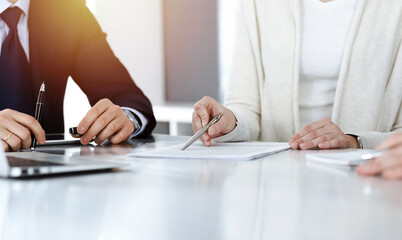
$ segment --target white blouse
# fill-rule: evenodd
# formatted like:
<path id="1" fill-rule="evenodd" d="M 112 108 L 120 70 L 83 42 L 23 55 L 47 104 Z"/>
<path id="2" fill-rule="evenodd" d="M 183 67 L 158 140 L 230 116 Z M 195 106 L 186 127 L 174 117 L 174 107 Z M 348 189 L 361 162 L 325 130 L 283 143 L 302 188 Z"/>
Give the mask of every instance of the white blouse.
<path id="1" fill-rule="evenodd" d="M 302 0 L 302 16 L 300 77 L 299 96 L 300 126 L 301 128 L 313 122 L 326 117 L 331 118 L 340 69 L 346 41 L 354 14 L 356 10 L 356 4 L 358 0 L 335 0 L 325 3 L 318 0 Z"/>

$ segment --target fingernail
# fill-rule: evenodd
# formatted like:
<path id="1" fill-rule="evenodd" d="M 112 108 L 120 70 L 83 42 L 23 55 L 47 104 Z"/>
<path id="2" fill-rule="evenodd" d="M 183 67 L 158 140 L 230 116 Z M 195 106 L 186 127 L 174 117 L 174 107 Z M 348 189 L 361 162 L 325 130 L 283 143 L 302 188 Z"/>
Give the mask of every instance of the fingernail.
<path id="1" fill-rule="evenodd" d="M 303 149 L 308 147 L 307 144 L 308 143 L 302 143 L 301 145 L 300 143 L 300 148 L 302 148 Z"/>
<path id="2" fill-rule="evenodd" d="M 298 144 L 296 142 L 294 142 L 290 144 L 292 145 L 290 146 L 294 149 L 297 149 L 298 148 Z"/>
<path id="3" fill-rule="evenodd" d="M 85 131 L 85 128 L 84 127 L 80 127 L 80 132 L 82 135 Z"/>
<path id="4" fill-rule="evenodd" d="M 208 137 L 205 133 L 203 136 L 204 141 L 208 141 Z"/>
<path id="5" fill-rule="evenodd" d="M 88 141 L 87 138 L 83 137 L 81 137 L 81 143 L 86 144 L 87 144 Z"/>

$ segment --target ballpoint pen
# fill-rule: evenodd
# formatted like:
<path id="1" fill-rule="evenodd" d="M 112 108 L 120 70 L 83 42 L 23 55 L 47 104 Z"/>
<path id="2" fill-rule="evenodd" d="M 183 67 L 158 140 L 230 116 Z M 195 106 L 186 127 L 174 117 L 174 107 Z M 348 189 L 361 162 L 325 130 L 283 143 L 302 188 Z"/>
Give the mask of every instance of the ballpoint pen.
<path id="1" fill-rule="evenodd" d="M 214 124 L 219 121 L 223 113 L 220 113 L 215 117 L 207 124 L 190 138 L 183 147 L 182 150 L 184 150 L 186 149 L 202 136 L 209 128 L 210 127 Z"/>
<path id="2" fill-rule="evenodd" d="M 360 156 L 360 159 L 351 161 L 349 162 L 349 166 L 354 167 L 356 167 L 365 163 L 376 158 L 378 158 L 382 156 L 388 152 L 388 150 L 384 150 L 382 151 L 376 151 L 371 153 L 367 153 Z"/>
<path id="3" fill-rule="evenodd" d="M 41 85 L 38 96 L 36 105 L 35 114 L 35 119 L 39 122 L 40 122 L 42 113 L 42 111 L 44 103 L 45 85 L 44 81 Z M 36 146 L 36 140 L 33 134 L 32 137 L 31 151 L 34 151 Z"/>
<path id="4" fill-rule="evenodd" d="M 382 151 L 377 151 L 372 153 L 364 154 L 361 156 L 362 161 L 363 160 L 371 160 L 375 158 L 378 158 L 382 156 L 386 153 L 388 152 L 388 150 L 384 150 Z"/>

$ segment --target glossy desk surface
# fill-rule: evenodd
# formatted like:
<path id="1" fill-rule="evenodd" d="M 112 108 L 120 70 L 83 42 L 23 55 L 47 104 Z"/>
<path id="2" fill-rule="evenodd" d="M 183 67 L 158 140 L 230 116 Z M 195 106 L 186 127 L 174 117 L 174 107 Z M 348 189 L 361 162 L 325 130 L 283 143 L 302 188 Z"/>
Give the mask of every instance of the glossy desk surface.
<path id="1" fill-rule="evenodd" d="M 288 151 L 258 160 L 245 162 L 139 159 L 128 159 L 132 164 L 132 168 L 126 171 L 71 175 L 27 180 L 16 180 L 0 179 L 0 239 L 14 240 L 25 239 L 100 239 L 192 240 L 203 239 L 241 240 L 252 239 L 402 239 L 402 181 L 386 181 L 379 178 L 367 178 L 358 176 L 352 171 L 308 164 L 305 159 L 305 151 Z M 130 146 L 76 147 L 63 151 L 59 148 L 52 149 L 60 153 L 81 155 L 122 160 L 127 152 L 186 142 L 187 138 L 155 135 L 153 139 L 132 141 Z"/>

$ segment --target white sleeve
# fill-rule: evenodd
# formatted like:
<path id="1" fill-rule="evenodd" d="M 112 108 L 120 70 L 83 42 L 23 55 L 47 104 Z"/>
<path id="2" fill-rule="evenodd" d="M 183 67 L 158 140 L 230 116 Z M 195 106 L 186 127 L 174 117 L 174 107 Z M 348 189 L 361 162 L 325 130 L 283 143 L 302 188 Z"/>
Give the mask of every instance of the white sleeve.
<path id="1" fill-rule="evenodd" d="M 248 24 L 254 24 L 254 21 L 248 22 L 250 18 L 246 18 L 246 10 L 243 6 L 243 1 L 238 1 L 236 12 L 236 25 L 233 47 L 233 56 L 228 75 L 229 79 L 229 83 L 225 98 L 225 106 L 233 112 L 237 119 L 238 126 L 230 133 L 220 138 L 215 141 L 253 141 L 258 140 L 260 133 L 260 115 L 261 107 L 259 83 L 260 74 L 258 72 L 256 53 L 259 49 L 254 49 L 251 38 Z"/>

